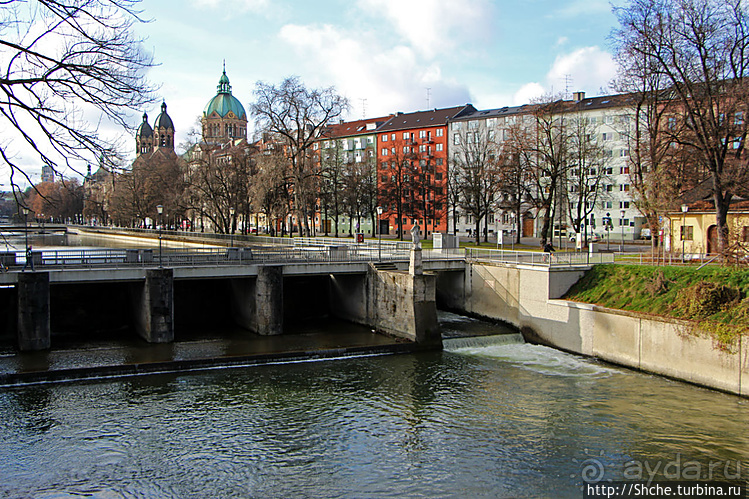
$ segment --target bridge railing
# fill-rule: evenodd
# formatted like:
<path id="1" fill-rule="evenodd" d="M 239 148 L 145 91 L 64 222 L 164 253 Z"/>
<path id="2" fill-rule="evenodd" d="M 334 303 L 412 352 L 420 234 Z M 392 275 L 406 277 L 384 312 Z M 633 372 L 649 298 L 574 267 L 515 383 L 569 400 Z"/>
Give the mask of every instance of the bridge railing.
<path id="1" fill-rule="evenodd" d="M 244 265 L 274 263 L 294 263 L 368 262 L 382 260 L 408 260 L 410 251 L 397 247 L 380 247 L 373 245 L 340 245 L 338 246 L 309 246 L 303 247 L 277 246 L 214 248 L 197 248 L 186 250 L 164 249 L 160 252 L 156 249 L 86 249 L 36 250 L 32 252 L 33 263 L 36 271 L 40 267 L 65 269 L 103 267 L 152 267 L 156 265 L 169 266 L 203 266 Z M 2 253 L 1 259 L 4 266 L 11 270 L 26 264 L 26 253 L 22 251 Z"/>
<path id="2" fill-rule="evenodd" d="M 472 260 L 481 260 L 502 263 L 547 266 L 551 267 L 562 266 L 584 266 L 603 263 L 614 263 L 614 253 L 555 252 L 551 254 L 535 251 L 511 251 L 487 249 L 466 248 L 466 258 Z"/>

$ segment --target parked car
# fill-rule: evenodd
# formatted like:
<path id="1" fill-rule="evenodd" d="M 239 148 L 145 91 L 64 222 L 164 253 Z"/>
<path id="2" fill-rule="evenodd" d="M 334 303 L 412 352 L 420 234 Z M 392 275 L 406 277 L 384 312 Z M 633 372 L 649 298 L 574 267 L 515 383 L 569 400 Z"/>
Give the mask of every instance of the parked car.
<path id="1" fill-rule="evenodd" d="M 588 235 L 588 242 L 597 242 L 601 239 L 600 238 L 597 234 L 593 233 Z M 571 235 L 570 233 L 569 241 L 571 242 L 575 242 L 576 240 L 577 235 L 576 233 L 572 233 Z M 580 235 L 583 237 L 585 236 Z"/>

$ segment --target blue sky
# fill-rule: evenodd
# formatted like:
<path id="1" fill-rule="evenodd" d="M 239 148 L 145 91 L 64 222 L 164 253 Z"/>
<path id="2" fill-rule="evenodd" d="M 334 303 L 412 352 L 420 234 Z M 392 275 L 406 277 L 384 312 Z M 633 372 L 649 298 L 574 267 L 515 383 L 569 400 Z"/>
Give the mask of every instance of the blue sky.
<path id="1" fill-rule="evenodd" d="M 224 59 L 234 94 L 249 111 L 255 81 L 278 83 L 286 76 L 297 75 L 310 87 L 333 86 L 351 101 L 350 120 L 398 112 L 471 103 L 478 108 L 492 108 L 525 103 L 540 93 L 584 90 L 589 95 L 599 95 L 615 74 L 607 39 L 615 20 L 607 0 L 524 0 L 515 2 L 479 0 L 364 0 L 315 2 L 266 0 L 143 0 L 143 16 L 153 21 L 137 28 L 159 65 L 151 70 L 148 78 L 161 86 L 160 95 L 167 103 L 181 142 L 215 92 Z M 148 110 L 150 120 L 158 113 L 158 105 Z"/>
<path id="2" fill-rule="evenodd" d="M 608 0 L 522 0 L 518 1 L 464 0 L 326 0 L 316 2 L 293 0 L 143 0 L 140 6 L 147 23 L 136 25 L 137 35 L 144 39 L 143 49 L 153 54 L 156 65 L 146 75 L 159 89 L 158 98 L 165 100 L 176 128 L 176 144 L 184 144 L 207 102 L 215 95 L 224 59 L 234 94 L 249 112 L 256 81 L 279 83 L 287 76 L 298 75 L 309 87 L 334 87 L 350 100 L 351 110 L 345 118 L 354 119 L 471 103 L 481 110 L 525 103 L 544 93 L 584 90 L 590 97 L 605 91 L 615 72 L 607 39 L 616 22 Z M 131 160 L 135 155 L 133 132 L 101 122 L 100 133 L 121 140 Z M 131 116 L 131 123 L 137 127 L 145 110 L 152 124 L 160 109 L 160 102 Z M 30 157 L 25 167 L 35 182 L 41 177 L 38 157 Z M 0 183 L 8 184 L 6 169 L 0 168 Z M 76 176 L 74 171 L 65 171 L 66 176 Z"/>

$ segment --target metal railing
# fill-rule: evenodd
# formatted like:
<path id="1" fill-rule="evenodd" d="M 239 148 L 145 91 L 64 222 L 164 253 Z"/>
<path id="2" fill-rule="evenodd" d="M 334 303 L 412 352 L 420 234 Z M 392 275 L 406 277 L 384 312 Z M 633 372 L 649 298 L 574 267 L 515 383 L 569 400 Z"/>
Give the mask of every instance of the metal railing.
<path id="1" fill-rule="evenodd" d="M 512 251 L 489 249 L 465 248 L 465 259 L 479 261 L 487 261 L 499 263 L 517 264 L 552 267 L 586 266 L 595 264 L 608 263 L 614 263 L 614 253 L 563 252 L 555 252 L 551 254 L 535 251 Z"/>

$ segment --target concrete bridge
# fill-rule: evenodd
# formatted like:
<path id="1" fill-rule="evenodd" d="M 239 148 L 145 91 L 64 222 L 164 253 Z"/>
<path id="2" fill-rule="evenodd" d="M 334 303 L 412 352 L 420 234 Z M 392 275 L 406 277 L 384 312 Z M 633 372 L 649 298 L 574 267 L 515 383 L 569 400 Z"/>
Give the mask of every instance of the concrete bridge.
<path id="1" fill-rule="evenodd" d="M 152 250 L 70 250 L 33 252 L 33 270 L 23 267 L 26 255 L 2 254 L 6 270 L 0 274 L 0 299 L 12 321 L 5 327 L 14 331 L 20 350 L 38 350 L 50 348 L 54 323 L 64 323 L 66 315 L 73 315 L 84 321 L 109 307 L 115 315 L 122 306 L 129 310 L 130 321 L 145 340 L 156 343 L 172 342 L 179 333 L 175 325 L 175 312 L 186 322 L 201 315 L 230 313 L 235 324 L 261 335 L 282 334 L 289 311 L 304 312 L 313 309 L 396 336 L 406 338 L 425 348 L 442 344 L 436 321 L 435 270 L 463 270 L 463 255 L 445 255 L 422 262 L 426 273 L 409 271 L 408 253 L 388 252 L 380 258 L 372 254 L 371 248 L 339 248 L 232 248 L 189 251 L 162 251 L 161 255 Z M 111 296 L 112 303 L 102 303 L 102 296 Z"/>
<path id="2" fill-rule="evenodd" d="M 35 270 L 23 269 L 27 262 L 24 252 L 0 254 L 4 272 L 0 273 L 0 303 L 9 318 L 5 331 L 16 336 L 19 350 L 37 350 L 49 348 L 52 341 L 51 331 L 69 318 L 85 323 L 95 314 L 122 315 L 146 341 L 157 343 L 172 342 L 179 334 L 178 322 L 194 322 L 204 316 L 230 316 L 235 324 L 261 335 L 277 335 L 284 331 L 284 322 L 314 311 L 372 327 L 378 331 L 407 339 L 427 348 L 441 345 L 441 339 L 436 321 L 437 286 L 447 287 L 449 295 L 462 286 L 468 260 L 543 267 L 587 266 L 591 256 L 572 254 L 550 261 L 540 253 L 475 250 L 412 250 L 409 243 L 344 244 L 340 241 L 307 240 L 295 237 L 292 243 L 256 245 L 249 247 L 202 248 L 189 250 L 123 249 L 77 249 L 36 251 L 31 254 Z"/>

